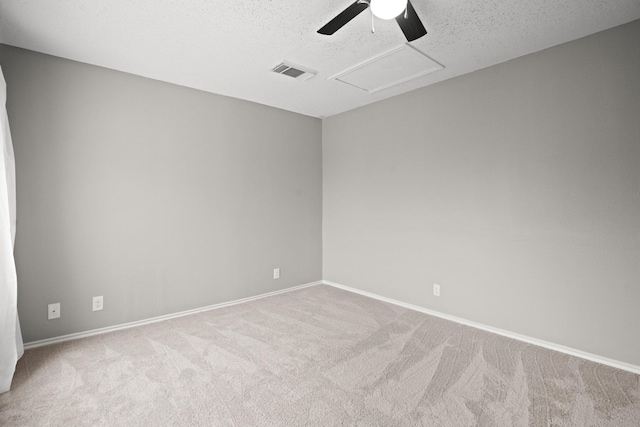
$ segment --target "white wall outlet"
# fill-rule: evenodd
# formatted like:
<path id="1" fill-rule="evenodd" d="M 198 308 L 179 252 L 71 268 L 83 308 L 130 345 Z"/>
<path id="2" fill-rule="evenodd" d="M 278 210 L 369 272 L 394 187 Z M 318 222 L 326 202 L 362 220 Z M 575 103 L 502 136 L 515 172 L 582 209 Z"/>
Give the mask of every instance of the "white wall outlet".
<path id="1" fill-rule="evenodd" d="M 54 303 L 48 305 L 48 320 L 60 318 L 60 303 Z"/>
<path id="2" fill-rule="evenodd" d="M 93 297 L 93 311 L 98 311 L 103 310 L 103 296 L 97 296 Z"/>
<path id="3" fill-rule="evenodd" d="M 273 271 L 273 278 L 275 279 L 279 279 L 280 277 L 280 268 L 275 268 Z"/>
<path id="4" fill-rule="evenodd" d="M 433 295 L 436 296 L 440 297 L 440 285 L 438 284 L 434 284 L 433 287 Z"/>

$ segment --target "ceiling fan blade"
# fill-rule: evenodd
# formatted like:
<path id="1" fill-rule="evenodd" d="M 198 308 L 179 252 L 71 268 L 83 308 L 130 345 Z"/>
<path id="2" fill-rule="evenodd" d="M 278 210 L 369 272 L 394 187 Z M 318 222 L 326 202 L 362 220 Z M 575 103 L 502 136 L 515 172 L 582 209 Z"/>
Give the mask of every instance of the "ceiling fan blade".
<path id="1" fill-rule="evenodd" d="M 415 40 L 427 34 L 426 30 L 418 16 L 410 1 L 407 1 L 407 15 L 406 19 L 404 13 L 395 18 L 406 38 L 410 42 Z"/>
<path id="2" fill-rule="evenodd" d="M 334 34 L 337 30 L 341 28 L 350 21 L 367 8 L 369 4 L 365 2 L 361 2 L 357 0 L 325 25 L 320 29 L 317 32 L 321 34 L 328 35 Z"/>

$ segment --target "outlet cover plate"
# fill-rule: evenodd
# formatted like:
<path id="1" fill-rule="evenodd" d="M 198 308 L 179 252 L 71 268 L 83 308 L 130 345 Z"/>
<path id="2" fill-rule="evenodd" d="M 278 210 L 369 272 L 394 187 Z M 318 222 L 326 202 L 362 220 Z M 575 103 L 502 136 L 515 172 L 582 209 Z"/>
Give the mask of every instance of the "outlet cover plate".
<path id="1" fill-rule="evenodd" d="M 60 303 L 54 303 L 48 305 L 48 319 L 50 320 L 60 318 Z"/>
<path id="2" fill-rule="evenodd" d="M 97 296 L 93 297 L 93 311 L 98 311 L 103 310 L 103 296 Z"/>

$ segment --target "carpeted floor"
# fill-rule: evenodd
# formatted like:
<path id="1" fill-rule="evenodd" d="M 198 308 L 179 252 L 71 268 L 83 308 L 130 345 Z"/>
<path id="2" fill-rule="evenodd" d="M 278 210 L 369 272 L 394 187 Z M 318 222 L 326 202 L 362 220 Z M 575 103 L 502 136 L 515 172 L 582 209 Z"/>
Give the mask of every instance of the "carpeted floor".
<path id="1" fill-rule="evenodd" d="M 19 362 L 12 390 L 0 396 L 0 426 L 199 426 L 636 426 L 640 425 L 640 376 L 478 330 L 324 285 L 319 285 L 246 303 L 108 334 L 29 350 Z"/>

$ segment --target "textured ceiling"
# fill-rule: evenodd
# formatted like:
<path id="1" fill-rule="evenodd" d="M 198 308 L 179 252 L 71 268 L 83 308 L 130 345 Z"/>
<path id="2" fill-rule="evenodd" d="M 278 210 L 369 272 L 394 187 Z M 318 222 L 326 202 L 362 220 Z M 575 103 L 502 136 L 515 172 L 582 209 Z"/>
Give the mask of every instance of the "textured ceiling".
<path id="1" fill-rule="evenodd" d="M 396 22 L 376 20 L 376 33 L 371 34 L 371 12 L 365 11 L 331 37 L 320 35 L 315 32 L 354 0 L 293 1 L 289 0 L 103 0 L 0 0 L 0 42 L 36 51 L 215 93 L 248 100 L 316 117 L 329 116 L 411 90 L 613 27 L 640 18 L 640 0 L 411 0 L 429 33 L 411 45 L 443 65 L 444 69 L 396 86 L 370 94 L 329 78 L 371 58 L 396 48 L 406 42 Z M 318 75 L 304 82 L 269 71 L 283 59 L 317 71 Z"/>

